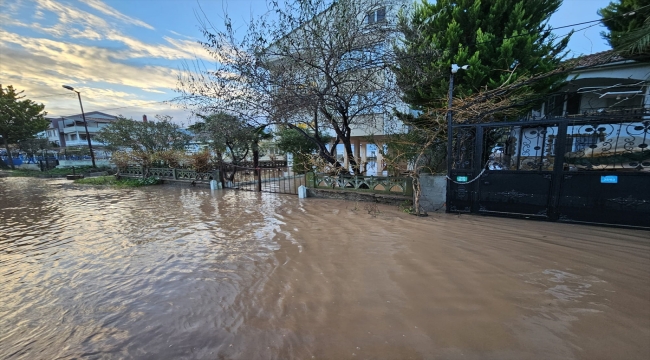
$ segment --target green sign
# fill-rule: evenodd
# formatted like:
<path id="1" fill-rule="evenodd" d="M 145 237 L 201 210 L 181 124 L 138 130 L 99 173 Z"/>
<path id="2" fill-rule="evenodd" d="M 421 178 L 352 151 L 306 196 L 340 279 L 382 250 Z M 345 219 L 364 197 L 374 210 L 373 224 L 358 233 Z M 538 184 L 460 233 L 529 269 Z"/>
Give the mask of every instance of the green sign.
<path id="1" fill-rule="evenodd" d="M 466 182 L 468 181 L 468 177 L 466 176 L 457 176 L 456 179 L 457 182 Z"/>

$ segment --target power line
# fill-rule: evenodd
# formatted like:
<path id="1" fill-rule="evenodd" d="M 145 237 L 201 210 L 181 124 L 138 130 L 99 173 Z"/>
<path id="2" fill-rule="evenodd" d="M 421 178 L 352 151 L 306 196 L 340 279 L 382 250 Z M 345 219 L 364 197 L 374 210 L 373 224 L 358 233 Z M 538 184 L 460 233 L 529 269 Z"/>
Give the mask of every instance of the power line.
<path id="1" fill-rule="evenodd" d="M 58 94 L 48 94 L 41 96 L 37 96 L 34 98 L 41 98 L 52 97 L 56 96 L 75 95 L 71 93 L 60 93 Z"/>

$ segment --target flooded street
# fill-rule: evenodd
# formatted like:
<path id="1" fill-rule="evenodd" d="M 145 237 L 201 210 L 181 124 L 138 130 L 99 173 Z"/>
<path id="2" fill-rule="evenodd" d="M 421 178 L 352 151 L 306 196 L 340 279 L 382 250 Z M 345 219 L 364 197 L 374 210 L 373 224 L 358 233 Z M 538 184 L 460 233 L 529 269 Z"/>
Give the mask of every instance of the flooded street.
<path id="1" fill-rule="evenodd" d="M 22 178 L 0 178 L 0 359 L 440 359 L 650 359 L 650 232 L 644 231 L 472 216 L 439 214 L 419 219 L 388 206 L 378 206 L 379 213 L 368 213 L 363 203 L 318 199 L 299 200 L 297 196 L 165 186 L 125 189 L 75 186 L 66 181 Z"/>

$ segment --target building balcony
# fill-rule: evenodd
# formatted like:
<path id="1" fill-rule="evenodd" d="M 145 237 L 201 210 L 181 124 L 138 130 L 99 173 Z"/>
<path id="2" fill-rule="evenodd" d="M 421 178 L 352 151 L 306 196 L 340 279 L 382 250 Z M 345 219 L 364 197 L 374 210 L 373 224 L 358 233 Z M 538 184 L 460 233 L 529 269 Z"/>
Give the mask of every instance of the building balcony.
<path id="1" fill-rule="evenodd" d="M 65 127 L 62 129 L 64 134 L 75 133 L 85 133 L 85 129 L 84 126 L 72 126 L 68 127 Z M 90 133 L 95 133 L 99 131 L 99 128 L 95 127 L 88 127 L 89 134 Z"/>
<path id="2" fill-rule="evenodd" d="M 66 140 L 65 143 L 66 147 L 81 146 L 85 147 L 89 146 L 87 140 L 83 139 L 81 140 Z M 96 140 L 91 139 L 91 145 L 94 146 L 104 146 L 104 144 L 96 141 Z"/>

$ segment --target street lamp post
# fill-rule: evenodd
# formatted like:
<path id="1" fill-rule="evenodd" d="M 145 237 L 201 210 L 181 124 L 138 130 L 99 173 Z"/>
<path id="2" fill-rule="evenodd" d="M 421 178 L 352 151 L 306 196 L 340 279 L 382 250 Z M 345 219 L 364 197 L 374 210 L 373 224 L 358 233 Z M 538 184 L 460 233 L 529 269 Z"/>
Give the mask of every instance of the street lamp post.
<path id="1" fill-rule="evenodd" d="M 96 166 L 94 154 L 92 147 L 90 136 L 88 129 L 84 111 L 80 95 L 80 92 L 75 90 L 73 87 L 67 85 L 63 85 L 62 87 L 69 90 L 76 92 L 78 96 L 79 101 L 82 114 L 82 117 L 84 122 L 84 126 L 87 138 L 87 141 L 91 157 L 92 163 L 92 167 L 96 169 Z"/>
<path id="2" fill-rule="evenodd" d="M 451 180 L 452 165 L 453 129 L 453 124 L 452 112 L 453 100 L 454 74 L 460 69 L 467 70 L 469 67 L 469 65 L 459 66 L 456 64 L 452 64 L 451 67 L 449 87 L 448 104 L 448 110 L 447 114 L 448 122 L 447 127 L 448 125 L 447 154 L 447 174 L 448 182 L 447 180 L 446 203 L 446 211 L 449 212 L 450 206 L 449 206 L 451 198 Z"/>

